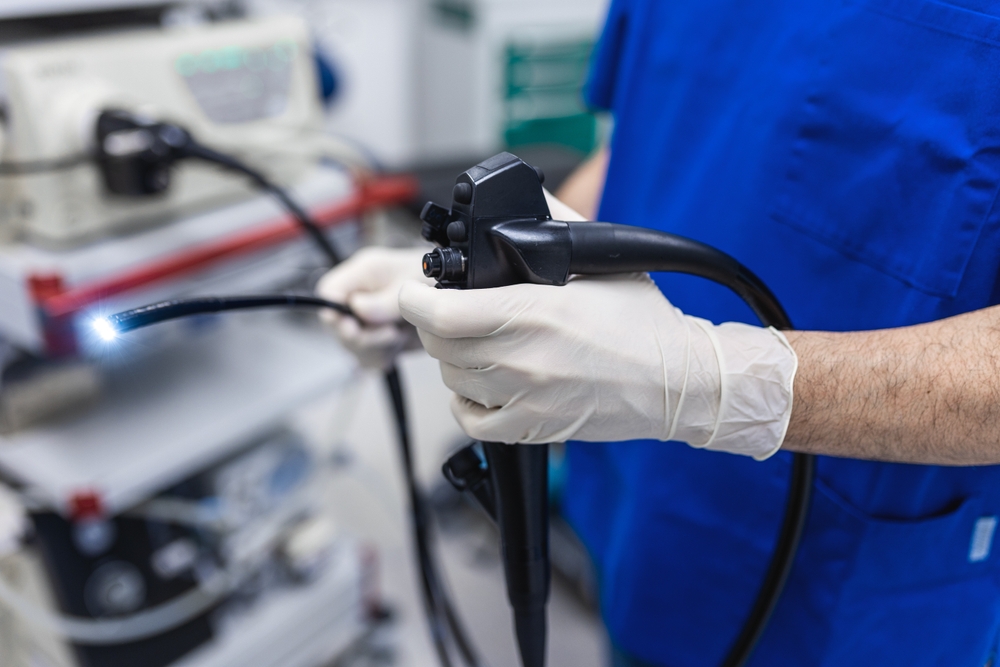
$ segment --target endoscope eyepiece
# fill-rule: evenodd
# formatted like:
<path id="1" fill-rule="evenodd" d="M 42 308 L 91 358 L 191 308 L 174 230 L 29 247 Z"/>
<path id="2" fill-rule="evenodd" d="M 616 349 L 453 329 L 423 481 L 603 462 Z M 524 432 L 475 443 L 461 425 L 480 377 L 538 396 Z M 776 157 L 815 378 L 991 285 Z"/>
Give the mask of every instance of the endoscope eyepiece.
<path id="1" fill-rule="evenodd" d="M 422 269 L 425 276 L 444 282 L 460 281 L 465 277 L 467 266 L 466 257 L 459 249 L 448 247 L 439 247 L 424 255 L 422 263 Z"/>

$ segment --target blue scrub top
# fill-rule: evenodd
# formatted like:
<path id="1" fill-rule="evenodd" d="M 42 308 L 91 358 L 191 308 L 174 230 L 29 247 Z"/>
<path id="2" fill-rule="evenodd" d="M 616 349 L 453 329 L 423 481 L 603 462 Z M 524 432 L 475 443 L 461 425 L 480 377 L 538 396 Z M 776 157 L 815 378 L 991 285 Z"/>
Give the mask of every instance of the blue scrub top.
<path id="1" fill-rule="evenodd" d="M 763 0 L 613 0 L 605 30 L 596 52 L 588 92 L 591 104 L 614 112 L 612 154 L 600 219 L 661 229 L 704 241 L 737 256 L 772 287 L 800 329 L 857 330 L 926 322 L 995 304 L 1000 256 L 1000 216 L 994 204 L 1000 187 L 1000 3 L 983 0 Z M 993 535 L 1000 512 L 1000 467 L 953 468 L 855 461 L 824 457 L 819 460 L 815 499 L 789 585 L 750 664 L 756 667 L 981 666 L 988 660 L 1000 623 L 1000 556 Z M 680 443 L 571 444 L 565 512 L 589 547 L 599 568 L 603 611 L 612 639 L 621 649 L 643 660 L 668 667 L 710 667 L 719 663 L 747 615 L 769 560 L 784 507 L 790 456 L 784 452 L 763 463 L 731 455 L 694 450 Z M 694 277 L 657 276 L 663 292 L 684 311 L 711 319 L 755 322 L 749 310 L 724 289 Z"/>

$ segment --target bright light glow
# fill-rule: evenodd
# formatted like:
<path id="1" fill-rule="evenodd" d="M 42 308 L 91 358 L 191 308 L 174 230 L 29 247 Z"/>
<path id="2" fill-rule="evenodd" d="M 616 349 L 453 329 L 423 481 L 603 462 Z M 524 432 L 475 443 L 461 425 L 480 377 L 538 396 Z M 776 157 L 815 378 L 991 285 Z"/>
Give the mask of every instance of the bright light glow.
<path id="1" fill-rule="evenodd" d="M 118 332 L 114 326 L 106 319 L 100 318 L 94 320 L 92 323 L 93 328 L 102 340 L 109 342 L 117 338 Z"/>

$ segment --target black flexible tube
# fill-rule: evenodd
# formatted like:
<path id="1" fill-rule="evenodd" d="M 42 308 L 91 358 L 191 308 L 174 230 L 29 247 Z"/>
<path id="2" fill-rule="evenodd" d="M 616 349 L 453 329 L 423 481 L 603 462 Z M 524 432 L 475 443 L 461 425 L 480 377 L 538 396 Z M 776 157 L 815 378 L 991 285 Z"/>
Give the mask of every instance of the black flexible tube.
<path id="1" fill-rule="evenodd" d="M 272 182 L 260 172 L 232 156 L 224 154 L 193 141 L 184 148 L 184 152 L 187 156 L 203 160 L 249 177 L 257 187 L 272 194 L 296 220 L 320 251 L 326 256 L 329 266 L 334 267 L 343 260 L 337 251 L 318 225 L 314 222 L 309 214 L 281 187 Z"/>
<path id="2" fill-rule="evenodd" d="M 721 667 L 741 667 L 745 665 L 764 632 L 775 608 L 789 576 L 804 530 L 811 500 L 815 470 L 815 456 L 806 454 L 794 453 L 792 463 L 791 480 L 787 495 L 786 509 L 776 546 L 757 597 L 749 615 L 723 662 Z"/>
<path id="3" fill-rule="evenodd" d="M 412 448 L 408 429 L 399 428 L 397 433 L 406 484 L 413 513 L 414 542 L 418 551 L 418 560 L 421 564 L 421 579 L 424 595 L 424 602 L 433 625 L 432 632 L 443 637 L 451 630 L 455 644 L 467 665 L 475 666 L 480 664 L 478 657 L 469 640 L 449 597 L 446 593 L 431 550 L 431 536 L 429 532 L 429 513 L 425 497 L 419 491 L 412 454 Z M 405 402 L 398 370 L 394 366 L 386 372 L 385 376 L 392 400 L 397 426 L 408 424 L 405 408 Z M 443 663 L 451 662 L 447 652 L 441 656 L 439 648 L 439 657 Z M 442 627 L 442 623 L 446 623 L 448 627 Z"/>
<path id="4" fill-rule="evenodd" d="M 444 665 L 450 665 L 451 661 L 446 648 L 445 639 L 448 630 L 443 626 L 440 611 L 440 600 L 437 590 L 437 583 L 431 567 L 423 564 L 429 562 L 426 507 L 422 496 L 418 493 L 408 429 L 397 428 L 397 433 L 403 465 L 405 481 L 412 513 L 415 546 L 418 551 L 418 562 L 421 563 L 420 572 L 424 606 L 430 625 L 430 630 L 440 662 Z M 408 423 L 400 378 L 396 368 L 392 367 L 385 374 L 386 382 L 390 393 L 397 426 Z"/>
<path id="5" fill-rule="evenodd" d="M 430 546 L 428 513 L 425 499 L 417 485 L 403 392 L 397 368 L 393 367 L 384 373 L 393 408 L 404 474 L 413 520 L 414 541 L 420 570 L 423 599 L 428 618 L 432 640 L 440 661 L 444 667 L 451 667 L 451 658 L 447 648 L 447 638 L 451 635 L 464 661 L 471 667 L 478 667 L 481 663 L 443 587 Z M 120 334 L 167 321 L 202 314 L 273 307 L 303 307 L 326 308 L 357 318 L 349 306 L 308 295 L 253 295 L 229 297 L 199 297 L 164 301 L 109 315 L 102 320 L 109 328 L 108 333 Z"/>
<path id="6" fill-rule="evenodd" d="M 770 289 L 755 275 L 730 256 L 712 247 L 686 238 L 648 229 L 603 223 L 574 223 L 569 225 L 572 244 L 570 273 L 603 274 L 639 271 L 685 273 L 708 279 L 731 289 L 747 303 L 764 325 L 788 331 L 793 328 L 790 319 Z M 756 599 L 743 626 L 722 663 L 722 667 L 743 667 L 766 628 L 789 577 L 804 530 L 811 501 L 815 471 L 815 456 L 795 453 L 793 459 L 785 512 L 772 557 Z"/>
<path id="7" fill-rule="evenodd" d="M 38 160 L 19 162 L 0 162 L 0 177 L 32 175 L 41 174 L 70 169 L 93 160 L 93 156 L 88 154 L 80 154 L 59 159 L 47 160 Z"/>
<path id="8" fill-rule="evenodd" d="M 649 229 L 601 222 L 581 222 L 568 225 L 572 249 L 569 267 L 569 273 L 591 275 L 636 272 L 665 272 L 684 273 L 701 277 L 729 288 L 748 304 L 764 325 L 782 329 L 793 329 L 791 322 L 775 296 L 761 280 L 731 256 L 710 246 L 687 238 Z"/>
<path id="9" fill-rule="evenodd" d="M 405 399 L 401 386 L 398 367 L 394 364 L 384 372 L 384 381 L 391 400 L 406 483 L 409 497 L 415 547 L 421 576 L 423 599 L 433 642 L 442 667 L 451 667 L 451 661 L 445 640 L 450 635 L 468 667 L 479 667 L 481 663 L 444 587 L 437 571 L 434 555 L 428 540 L 426 503 L 414 477 L 412 449 L 406 417 Z M 339 264 L 342 258 L 321 229 L 304 209 L 283 188 L 272 182 L 265 175 L 234 157 L 214 150 L 190 139 L 181 152 L 187 157 L 200 159 L 247 176 L 258 187 L 272 194 L 296 220 L 327 259 L 331 268 Z"/>
<path id="10" fill-rule="evenodd" d="M 236 310 L 256 309 L 270 307 L 312 307 L 327 308 L 351 316 L 355 316 L 349 307 L 343 304 L 305 295 L 249 295 L 234 297 L 199 297 L 164 301 L 117 313 L 104 318 L 116 333 L 123 333 L 165 321 L 190 316 Z"/>

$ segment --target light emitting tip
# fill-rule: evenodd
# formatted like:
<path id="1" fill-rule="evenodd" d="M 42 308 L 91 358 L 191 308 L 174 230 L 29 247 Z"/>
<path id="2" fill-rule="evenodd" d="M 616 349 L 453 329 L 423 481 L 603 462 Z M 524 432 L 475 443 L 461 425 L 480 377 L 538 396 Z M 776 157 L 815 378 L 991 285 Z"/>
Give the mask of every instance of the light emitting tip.
<path id="1" fill-rule="evenodd" d="M 104 318 L 98 318 L 93 321 L 92 325 L 95 331 L 102 340 L 109 342 L 117 338 L 118 334 L 117 330 L 110 321 Z"/>

